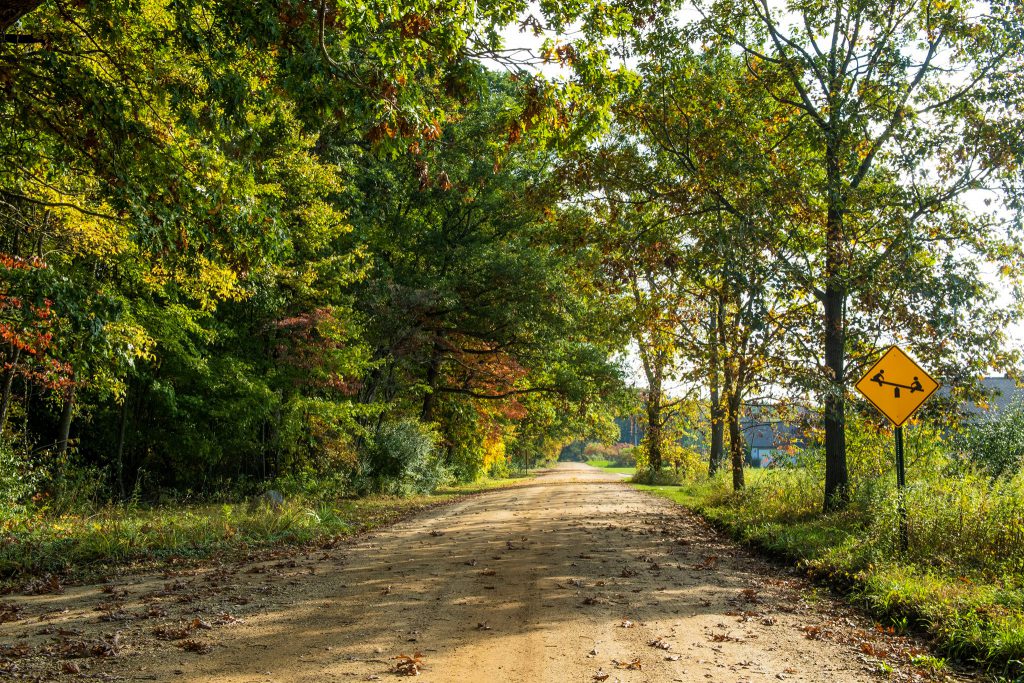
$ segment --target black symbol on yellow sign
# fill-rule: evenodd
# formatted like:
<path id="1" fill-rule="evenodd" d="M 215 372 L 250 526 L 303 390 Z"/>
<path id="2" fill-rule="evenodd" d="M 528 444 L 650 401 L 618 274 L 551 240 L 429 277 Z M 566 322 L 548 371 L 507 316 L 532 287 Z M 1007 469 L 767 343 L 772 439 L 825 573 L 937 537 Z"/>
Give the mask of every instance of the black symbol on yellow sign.
<path id="1" fill-rule="evenodd" d="M 894 398 L 900 398 L 900 388 L 909 389 L 912 394 L 916 392 L 923 392 L 924 389 L 918 377 L 914 376 L 911 385 L 900 384 L 893 382 L 889 382 L 884 379 L 884 369 L 879 371 L 870 379 L 881 387 L 885 385 L 894 387 Z"/>
<path id="2" fill-rule="evenodd" d="M 939 384 L 919 365 L 898 347 L 892 346 L 868 370 L 855 386 L 868 400 L 896 426 L 900 426 L 939 388 Z"/>

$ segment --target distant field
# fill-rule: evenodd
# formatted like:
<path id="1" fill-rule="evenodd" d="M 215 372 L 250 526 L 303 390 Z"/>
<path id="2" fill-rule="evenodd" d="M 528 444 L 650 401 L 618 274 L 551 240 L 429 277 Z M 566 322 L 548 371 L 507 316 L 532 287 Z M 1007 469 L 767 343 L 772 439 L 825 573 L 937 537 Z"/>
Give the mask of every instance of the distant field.
<path id="1" fill-rule="evenodd" d="M 591 466 L 596 467 L 609 472 L 625 474 L 632 476 L 636 472 L 636 467 L 616 467 L 612 466 L 612 462 L 607 460 L 592 460 L 585 463 Z"/>

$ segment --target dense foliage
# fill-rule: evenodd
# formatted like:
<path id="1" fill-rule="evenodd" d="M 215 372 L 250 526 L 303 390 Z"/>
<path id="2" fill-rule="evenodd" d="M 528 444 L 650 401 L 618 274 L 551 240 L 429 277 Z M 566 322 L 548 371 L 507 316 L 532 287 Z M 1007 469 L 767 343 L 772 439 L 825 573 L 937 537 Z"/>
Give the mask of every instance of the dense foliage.
<path id="1" fill-rule="evenodd" d="M 605 401 L 620 385 L 603 328 L 588 322 L 595 306 L 578 282 L 581 265 L 553 227 L 565 222 L 544 142 L 571 126 L 555 119 L 542 79 L 488 73 L 480 58 L 503 59 L 497 32 L 518 11 L 513 3 L 430 11 L 426 5 L 354 7 L 333 3 L 146 2 L 136 3 L 36 3 L 3 35 L 0 106 L 0 311 L 2 480 L 7 501 L 53 500 L 67 471 L 78 471 L 108 498 L 253 489 L 276 479 L 281 489 L 331 481 L 339 491 L 417 491 L 431 489 L 450 474 L 466 481 L 487 470 L 502 471 L 607 423 Z"/>
<path id="2" fill-rule="evenodd" d="M 114 0 L 12 0 L 0 8 L 0 503 L 7 532 L 0 572 L 60 568 L 71 559 L 133 558 L 293 535 L 307 540 L 344 528 L 324 494 L 411 496 L 553 460 L 568 443 L 571 457 L 631 471 L 650 483 L 704 479 L 694 494 L 708 514 L 744 534 L 860 583 L 872 601 L 903 601 L 950 640 L 1007 660 L 1020 657 L 1024 409 L 1014 405 L 994 419 L 959 419 L 985 373 L 1020 374 L 1020 351 L 1008 336 L 1023 315 L 1024 14 L 1018 1 L 674 0 L 432 3 L 421 0 Z M 893 342 L 906 346 L 948 388 L 910 424 L 912 547 L 896 563 L 889 433 L 851 390 L 852 380 Z M 238 497 L 272 487 L 291 499 L 282 514 L 206 510 L 181 527 L 138 503 Z M 745 470 L 750 415 L 797 424 L 800 436 L 768 476 Z M 49 525 L 38 520 L 105 508 L 100 530 L 78 517 Z M 615 417 L 629 416 L 631 446 L 618 445 Z M 626 367 L 635 360 L 638 389 L 624 390 Z M 716 474 L 727 468 L 733 494 Z"/>
<path id="3" fill-rule="evenodd" d="M 0 14 L 0 354 L 0 485 L 11 503 L 57 506 L 65 491 L 92 501 L 276 488 L 410 493 L 550 459 L 575 438 L 614 442 L 613 414 L 640 410 L 643 434 L 634 461 L 651 476 L 693 476 L 729 465 L 734 489 L 744 487 L 745 416 L 753 407 L 799 418 L 806 443 L 824 445 L 822 503 L 840 509 L 858 493 L 846 420 L 859 420 L 863 405 L 851 402 L 851 379 L 889 343 L 905 343 L 951 391 L 931 412 L 948 426 L 983 372 L 1020 369 L 1005 330 L 1020 318 L 1021 250 L 1021 13 L 1015 4 L 900 0 L 887 12 L 867 2 L 700 1 L 695 19 L 673 1 L 526 4 L 512 0 L 462 4 L 202 0 L 62 3 L 23 1 Z M 963 448 L 1001 451 L 985 461 L 995 477 L 1016 466 L 1001 423 Z M 623 393 L 623 365 L 637 359 L 644 389 Z M 514 25 L 535 51 L 503 42 Z"/>

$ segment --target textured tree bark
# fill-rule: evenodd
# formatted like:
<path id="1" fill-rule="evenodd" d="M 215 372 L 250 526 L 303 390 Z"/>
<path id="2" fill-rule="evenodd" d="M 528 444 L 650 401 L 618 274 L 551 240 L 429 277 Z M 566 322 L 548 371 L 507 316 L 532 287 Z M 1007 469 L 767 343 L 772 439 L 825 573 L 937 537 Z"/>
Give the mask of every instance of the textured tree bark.
<path id="1" fill-rule="evenodd" d="M 58 430 L 57 445 L 57 452 L 58 456 L 66 454 L 68 446 L 69 436 L 73 413 L 75 396 L 75 391 L 74 384 L 67 389 Z"/>
<path id="2" fill-rule="evenodd" d="M 711 435 L 709 461 L 709 475 L 714 475 L 723 464 L 724 456 L 724 413 L 721 401 L 720 370 L 720 359 L 718 337 L 721 320 L 721 301 L 716 299 L 711 319 L 711 325 L 709 338 L 710 346 L 709 360 L 710 408 Z"/>
<path id="3" fill-rule="evenodd" d="M 746 484 L 743 480 L 743 434 L 739 427 L 739 400 L 734 401 L 736 405 L 732 405 L 734 399 L 730 398 L 729 413 L 729 452 L 732 462 L 732 490 L 740 490 Z"/>
<path id="4" fill-rule="evenodd" d="M 831 511 L 845 507 L 849 498 L 845 435 L 845 379 L 844 354 L 845 338 L 842 313 L 844 294 L 840 291 L 835 291 L 830 288 L 826 293 L 825 301 L 826 319 L 825 344 L 826 366 L 831 372 L 824 402 L 825 457 L 825 511 Z"/>
<path id="5" fill-rule="evenodd" d="M 829 374 L 827 378 L 824 401 L 825 463 L 825 490 L 824 511 L 831 511 L 845 507 L 849 498 L 845 435 L 845 319 L 846 288 L 842 273 L 844 229 L 843 199 L 841 193 L 841 173 L 838 155 L 831 144 L 826 151 L 826 171 L 828 187 L 828 207 L 826 231 L 826 283 L 823 300 L 824 310 L 825 365 Z"/>
<path id="6" fill-rule="evenodd" d="M 16 366 L 20 356 L 21 349 L 19 348 L 14 350 L 9 360 L 10 368 L 5 372 L 3 380 L 2 395 L 0 398 L 0 436 L 3 433 L 11 402 L 12 389 Z"/>
<path id="7" fill-rule="evenodd" d="M 710 444 L 709 475 L 714 475 L 722 466 L 724 459 L 724 419 L 719 388 L 716 383 L 712 386 L 711 395 L 711 435 Z"/>
<path id="8" fill-rule="evenodd" d="M 740 422 L 740 414 L 742 401 L 738 390 L 731 386 L 727 390 L 727 397 L 728 413 L 727 418 L 729 429 L 730 442 L 729 447 L 732 470 L 733 488 L 737 491 L 745 488 L 744 469 L 744 453 L 742 432 Z"/>
<path id="9" fill-rule="evenodd" d="M 661 471 L 663 460 L 663 437 L 662 430 L 661 385 L 660 376 L 656 376 L 656 380 L 649 388 L 649 396 L 647 406 L 647 413 L 648 423 L 645 438 L 647 444 L 648 468 L 650 472 L 657 473 Z"/>

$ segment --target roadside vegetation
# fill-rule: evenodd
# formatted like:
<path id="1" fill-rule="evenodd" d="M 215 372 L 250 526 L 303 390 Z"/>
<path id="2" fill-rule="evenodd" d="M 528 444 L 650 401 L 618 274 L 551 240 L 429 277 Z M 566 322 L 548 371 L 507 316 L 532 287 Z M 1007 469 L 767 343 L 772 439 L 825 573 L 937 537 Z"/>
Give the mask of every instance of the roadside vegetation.
<path id="1" fill-rule="evenodd" d="M 636 457 L 639 452 L 638 448 L 628 444 L 618 443 L 609 445 L 597 443 L 584 444 L 581 453 L 582 461 L 589 465 L 611 472 L 631 475 L 635 475 L 637 468 Z"/>
<path id="2" fill-rule="evenodd" d="M 10 0 L 0 22 L 0 576 L 213 554 L 343 535 L 484 481 L 503 480 L 572 451 L 572 457 L 674 492 L 735 533 L 856 588 L 872 608 L 925 625 L 948 651 L 1012 669 L 1021 658 L 1020 432 L 1012 421 L 977 422 L 964 408 L 984 402 L 984 375 L 1022 376 L 1022 352 L 1009 333 L 1024 320 L 1024 13 L 1015 1 L 687 0 L 488 2 L 153 0 L 119 3 Z M 853 382 L 891 344 L 902 344 L 947 390 L 926 405 L 909 437 L 912 550 L 897 558 L 888 433 L 854 391 Z M 748 419 L 791 423 L 800 436 L 771 473 L 748 470 Z"/>
<path id="3" fill-rule="evenodd" d="M 151 507 L 130 502 L 93 504 L 80 500 L 61 500 L 36 508 L 7 509 L 0 518 L 0 585 L 21 585 L 45 590 L 48 583 L 99 579 L 111 573 L 140 570 L 156 566 L 188 564 L 199 560 L 240 558 L 270 548 L 332 544 L 359 533 L 390 524 L 422 510 L 480 492 L 523 483 L 530 477 L 523 475 L 498 479 L 483 478 L 471 484 L 442 486 L 431 493 L 396 495 L 375 494 L 356 497 L 336 497 L 329 491 L 298 493 L 280 499 L 266 495 L 222 503 L 180 501 Z"/>
<path id="4" fill-rule="evenodd" d="M 746 488 L 734 492 L 730 476 L 721 473 L 675 486 L 640 486 L 695 510 L 734 537 L 799 566 L 813 576 L 841 590 L 888 625 L 928 632 L 943 655 L 965 661 L 976 661 L 992 673 L 1015 678 L 1024 674 L 1024 477 L 1021 466 L 1024 450 L 1024 410 L 1017 404 L 989 422 L 974 425 L 953 438 L 923 423 L 908 427 L 906 504 L 909 522 L 909 550 L 904 554 L 899 550 L 897 497 L 890 430 L 859 419 L 850 431 L 854 486 L 848 508 L 824 514 L 820 508 L 823 463 L 820 450 L 800 450 L 786 466 L 746 470 Z"/>

